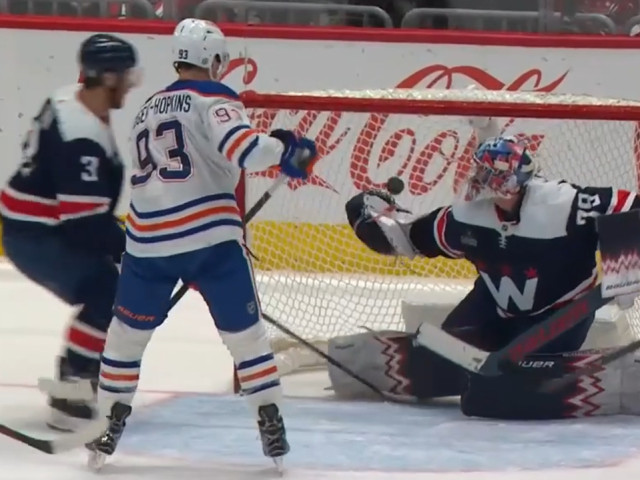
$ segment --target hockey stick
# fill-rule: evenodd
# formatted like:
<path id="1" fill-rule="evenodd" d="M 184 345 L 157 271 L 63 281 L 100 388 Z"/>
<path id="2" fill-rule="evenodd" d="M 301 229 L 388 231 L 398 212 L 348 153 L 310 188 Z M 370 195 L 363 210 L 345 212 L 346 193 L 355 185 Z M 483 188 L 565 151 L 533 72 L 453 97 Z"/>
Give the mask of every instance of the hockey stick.
<path id="1" fill-rule="evenodd" d="M 573 372 L 564 375 L 558 378 L 551 379 L 542 383 L 539 390 L 545 393 L 552 393 L 573 382 L 578 380 L 581 376 L 587 376 L 595 374 L 601 371 L 602 367 L 619 359 L 640 349 L 640 340 L 636 340 L 622 347 L 618 348 L 603 356 L 595 363 L 581 367 Z"/>
<path id="2" fill-rule="evenodd" d="M 101 436 L 108 427 L 108 421 L 106 417 L 89 422 L 83 429 L 73 433 L 69 433 L 57 438 L 49 440 L 45 440 L 30 436 L 20 432 L 5 425 L 0 424 L 0 434 L 4 435 L 46 454 L 56 454 L 72 450 L 90 442 Z"/>
<path id="3" fill-rule="evenodd" d="M 278 178 L 256 202 L 246 214 L 244 220 L 245 224 L 252 220 L 272 197 L 279 188 L 286 183 L 288 177 L 281 174 Z M 170 311 L 184 296 L 188 291 L 190 287 L 186 284 L 180 285 L 180 287 L 172 297 L 169 306 Z"/>
<path id="4" fill-rule="evenodd" d="M 545 320 L 533 326 L 518 336 L 501 349 L 494 352 L 486 352 L 454 337 L 440 328 L 424 322 L 418 330 L 416 339 L 421 345 L 459 365 L 469 371 L 486 376 L 498 376 L 519 362 L 527 355 L 534 352 L 577 325 L 587 317 L 609 302 L 613 298 L 603 298 L 600 285 L 596 285 L 584 295 L 556 311 Z"/>
<path id="5" fill-rule="evenodd" d="M 286 335 L 292 338 L 341 371 L 355 380 L 368 388 L 383 400 L 396 403 L 411 404 L 419 403 L 412 397 L 384 392 L 372 383 L 365 379 L 343 364 L 327 354 L 314 345 L 297 334 L 266 313 L 262 312 L 262 318 L 267 322 Z"/>

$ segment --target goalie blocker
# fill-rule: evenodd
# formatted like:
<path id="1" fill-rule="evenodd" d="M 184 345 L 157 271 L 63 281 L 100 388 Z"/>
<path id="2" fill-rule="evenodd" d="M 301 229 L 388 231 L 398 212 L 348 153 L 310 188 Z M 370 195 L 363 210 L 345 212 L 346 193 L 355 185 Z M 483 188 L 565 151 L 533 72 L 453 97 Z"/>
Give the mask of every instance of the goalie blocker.
<path id="1" fill-rule="evenodd" d="M 640 366 L 631 355 L 607 365 L 599 363 L 602 356 L 611 350 L 579 351 L 593 321 L 593 311 L 580 322 L 499 376 L 487 377 L 468 372 L 449 360 L 429 350 L 418 336 L 399 332 L 370 332 L 331 340 L 328 353 L 385 392 L 423 399 L 460 395 L 463 413 L 470 416 L 509 419 L 547 419 L 610 414 L 637 414 L 639 409 L 635 400 L 640 392 Z M 608 231 L 597 236 L 595 223 L 575 222 L 580 228 L 570 226 L 578 210 L 572 195 L 582 187 L 536 181 L 529 184 L 530 196 L 538 196 L 542 208 L 540 218 L 550 218 L 557 205 L 544 203 L 546 198 L 566 197 L 567 228 L 556 244 L 571 240 L 575 248 L 560 280 L 553 265 L 568 259 L 555 257 L 549 261 L 550 244 L 544 249 L 545 255 L 531 255 L 539 240 L 526 237 L 519 247 L 517 235 L 511 236 L 506 249 L 487 256 L 502 255 L 503 261 L 537 261 L 536 270 L 542 270 L 539 281 L 551 288 L 560 281 L 576 281 L 569 275 L 585 266 L 595 269 L 595 251 L 599 239 L 603 260 L 603 290 L 606 296 L 626 300 L 624 307 L 632 306 L 638 283 L 635 240 L 640 236 L 640 226 L 636 197 L 626 191 L 612 195 L 611 189 L 591 190 L 603 200 L 602 212 L 591 212 Z M 346 208 L 349 221 L 357 236 L 373 250 L 383 254 L 409 257 L 448 255 L 441 242 L 434 243 L 430 232 L 439 232 L 437 212 L 417 218 L 398 208 L 393 198 L 383 192 L 374 191 L 357 195 L 348 202 Z M 488 293 L 486 274 L 477 279 L 472 290 L 445 320 L 442 328 L 465 343 L 487 351 L 495 351 L 513 338 L 544 319 L 554 308 L 541 310 L 543 314 L 497 315 L 495 296 Z M 330 376 L 335 392 L 341 396 L 361 396 L 366 390 L 331 367 Z M 580 377 L 551 392 L 540 388 L 551 379 L 562 377 L 586 365 L 600 365 L 592 375 Z M 491 245 L 491 238 L 481 236 L 485 231 L 474 225 L 462 224 L 454 216 L 449 219 L 454 229 L 447 225 L 450 241 L 455 241 L 459 232 L 481 238 L 479 243 Z M 604 215 L 608 204 L 621 197 L 627 199 L 623 205 L 633 211 L 617 215 Z M 456 258 L 472 256 L 483 257 L 481 249 L 469 249 L 463 242 Z"/>

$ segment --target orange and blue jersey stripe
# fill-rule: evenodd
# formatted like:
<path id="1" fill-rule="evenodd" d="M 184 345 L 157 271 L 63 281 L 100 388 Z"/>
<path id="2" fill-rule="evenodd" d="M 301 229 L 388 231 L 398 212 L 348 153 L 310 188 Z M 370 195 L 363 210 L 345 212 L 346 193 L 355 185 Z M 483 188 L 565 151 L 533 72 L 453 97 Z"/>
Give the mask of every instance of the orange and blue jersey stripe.
<path id="1" fill-rule="evenodd" d="M 248 125 L 244 124 L 235 126 L 228 130 L 220 142 L 217 149 L 221 154 L 231 162 L 241 168 L 245 168 L 245 163 L 250 154 L 253 152 L 258 145 L 260 133 Z"/>
<path id="2" fill-rule="evenodd" d="M 141 244 L 156 244 L 181 239 L 222 226 L 232 226 L 242 229 L 243 225 L 240 212 L 234 195 L 229 193 L 222 193 L 204 196 L 173 207 L 160 210 L 143 212 L 131 203 L 130 212 L 127 218 L 127 237 L 134 242 Z"/>

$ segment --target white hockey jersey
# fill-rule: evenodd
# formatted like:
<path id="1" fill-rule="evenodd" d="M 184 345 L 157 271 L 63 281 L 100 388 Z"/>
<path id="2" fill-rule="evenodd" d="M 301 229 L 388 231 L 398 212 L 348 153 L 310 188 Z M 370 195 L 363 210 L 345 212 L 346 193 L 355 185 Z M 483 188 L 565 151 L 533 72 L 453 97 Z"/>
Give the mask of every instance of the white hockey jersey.
<path id="1" fill-rule="evenodd" d="M 243 224 L 234 193 L 242 169 L 262 170 L 279 163 L 285 146 L 279 141 L 252 128 L 238 94 L 230 88 L 218 82 L 179 80 L 147 100 L 136 117 L 131 138 L 132 153 L 137 169 L 131 178 L 132 189 L 130 211 L 127 220 L 127 252 L 137 257 L 160 257 L 192 251 L 229 240 L 243 240 Z"/>

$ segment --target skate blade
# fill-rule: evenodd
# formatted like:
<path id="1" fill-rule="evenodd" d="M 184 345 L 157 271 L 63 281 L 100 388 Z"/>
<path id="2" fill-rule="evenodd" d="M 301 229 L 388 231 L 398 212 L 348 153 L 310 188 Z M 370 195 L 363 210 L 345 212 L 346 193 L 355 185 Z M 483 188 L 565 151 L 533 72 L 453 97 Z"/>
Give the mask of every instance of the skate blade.
<path id="1" fill-rule="evenodd" d="M 64 399 L 74 401 L 92 401 L 95 396 L 90 380 L 82 380 L 75 382 L 64 382 L 55 380 L 48 378 L 38 378 L 38 389 L 42 392 L 54 398 Z"/>
<path id="2" fill-rule="evenodd" d="M 95 451 L 91 451 L 89 454 L 87 464 L 88 468 L 93 471 L 96 472 L 100 471 L 106 462 L 107 455 L 101 452 Z"/>

